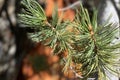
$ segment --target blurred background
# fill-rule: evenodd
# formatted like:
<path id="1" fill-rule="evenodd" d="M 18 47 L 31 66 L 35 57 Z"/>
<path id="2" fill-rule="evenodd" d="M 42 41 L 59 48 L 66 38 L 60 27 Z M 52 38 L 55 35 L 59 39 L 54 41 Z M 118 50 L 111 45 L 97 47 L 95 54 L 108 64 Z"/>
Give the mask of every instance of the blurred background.
<path id="1" fill-rule="evenodd" d="M 33 42 L 28 38 L 26 33 L 28 32 L 32 32 L 31 30 L 21 26 L 21 24 L 18 24 L 17 19 L 17 14 L 21 12 L 22 5 L 21 7 L 20 2 L 22 0 L 0 0 L 0 80 L 80 80 L 78 76 L 77 78 L 73 70 L 69 69 L 69 71 L 64 73 L 62 71 L 63 66 L 61 64 L 63 63 L 60 61 L 61 57 L 65 57 L 67 54 L 67 52 L 65 52 L 61 55 L 56 56 L 58 55 L 52 56 L 51 54 L 52 50 L 50 47 L 42 45 L 40 42 L 38 43 Z M 109 21 L 110 22 L 115 23 L 118 25 L 115 27 L 119 27 L 120 19 L 120 0 L 37 0 L 41 6 L 42 6 L 45 11 L 47 17 L 51 20 L 52 13 L 57 3 L 58 9 L 58 15 L 60 16 L 62 15 L 63 16 L 63 20 L 68 20 L 73 21 L 75 16 L 75 9 L 79 9 L 80 7 L 80 3 L 82 3 L 84 7 L 88 9 L 91 18 L 93 14 L 93 10 L 96 9 L 98 10 L 98 23 L 100 24 L 104 24 L 104 23 L 111 14 L 113 15 Z M 116 36 L 114 43 L 120 41 L 119 36 L 120 33 L 117 33 Z M 117 77 L 113 76 L 110 78 L 113 80 L 119 80 L 120 75 L 119 73 Z M 77 73 L 80 75 L 83 73 L 79 72 Z M 119 67 L 118 69 L 117 67 L 117 71 L 120 71 Z M 79 68 L 82 65 L 78 65 Z"/>

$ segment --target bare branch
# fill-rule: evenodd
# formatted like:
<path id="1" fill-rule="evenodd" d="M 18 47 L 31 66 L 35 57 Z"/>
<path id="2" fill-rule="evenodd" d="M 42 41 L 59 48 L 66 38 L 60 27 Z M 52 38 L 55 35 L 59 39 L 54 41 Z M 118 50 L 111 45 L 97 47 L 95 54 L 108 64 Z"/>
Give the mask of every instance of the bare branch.
<path id="1" fill-rule="evenodd" d="M 79 4 L 83 1 L 76 1 L 76 2 L 66 7 L 58 9 L 58 11 L 65 11 L 69 9 L 76 7 L 74 6 L 79 6 Z"/>

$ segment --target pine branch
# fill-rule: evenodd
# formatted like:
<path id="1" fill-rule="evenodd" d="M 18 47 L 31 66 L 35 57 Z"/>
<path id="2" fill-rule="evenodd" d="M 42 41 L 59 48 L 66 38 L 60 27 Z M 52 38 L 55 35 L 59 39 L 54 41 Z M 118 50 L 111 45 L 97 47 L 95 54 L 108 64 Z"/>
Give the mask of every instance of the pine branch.
<path id="1" fill-rule="evenodd" d="M 29 27 L 30 26 L 39 26 L 40 28 L 40 26 L 45 24 L 44 21 L 45 23 L 46 19 L 45 13 L 41 6 L 38 4 L 40 3 L 38 3 L 34 0 L 24 0 L 20 3 L 24 4 L 22 5 L 25 6 L 26 9 L 23 9 L 23 12 L 25 13 L 18 15 L 20 19 L 19 20 L 21 23 Z"/>
<path id="2" fill-rule="evenodd" d="M 31 27 L 35 29 L 36 31 L 32 33 L 28 33 L 30 38 L 34 41 L 38 42 L 42 42 L 45 45 L 50 46 L 53 50 L 53 54 L 57 55 L 66 51 L 68 51 L 68 53 L 66 57 L 62 57 L 66 60 L 64 65 L 64 69 L 66 72 L 67 68 L 71 68 L 70 64 L 73 62 L 78 64 L 82 64 L 80 71 L 82 71 L 83 77 L 85 78 L 89 77 L 95 73 L 98 73 L 99 77 L 99 80 L 103 79 L 105 80 L 107 79 L 103 77 L 106 77 L 105 70 L 107 70 L 114 73 L 113 68 L 114 63 L 116 63 L 116 56 L 117 54 L 118 56 L 119 52 L 116 53 L 117 50 L 120 49 L 120 43 L 111 45 L 111 42 L 114 40 L 116 31 L 117 31 L 114 24 L 107 24 L 103 26 L 97 24 L 97 12 L 95 11 L 92 19 L 90 19 L 88 11 L 81 5 L 80 6 L 80 11 L 77 10 L 76 13 L 76 17 L 74 21 L 73 22 L 67 21 L 62 21 L 61 18 L 58 17 L 58 11 L 57 6 L 53 13 L 51 22 L 48 22 L 45 14 L 44 11 L 40 5 L 34 0 L 23 0 L 23 3 L 22 3 L 26 8 L 23 13 L 19 15 L 20 17 L 20 23 L 26 25 L 27 27 Z"/>
<path id="3" fill-rule="evenodd" d="M 76 23 L 79 23 L 79 29 L 78 27 L 80 34 L 80 35 L 84 35 L 84 36 L 89 34 L 89 37 L 83 38 L 79 40 L 78 40 L 76 44 L 79 46 L 80 45 L 81 47 L 84 46 L 82 51 L 80 51 L 80 55 L 81 54 L 78 58 L 78 63 L 82 63 L 82 69 L 81 69 L 83 73 L 84 77 L 88 77 L 93 73 L 98 72 L 99 76 L 99 80 L 103 79 L 103 77 L 105 77 L 106 73 L 105 75 L 105 70 L 109 70 L 110 71 L 114 69 L 109 69 L 111 68 L 106 65 L 110 65 L 113 68 L 114 63 L 113 65 L 112 61 L 115 62 L 114 57 L 115 59 L 115 52 L 118 48 L 116 47 L 115 49 L 113 46 L 117 46 L 116 45 L 112 45 L 112 48 L 113 49 L 110 49 L 111 43 L 115 37 L 114 38 L 116 31 L 116 29 L 114 25 L 115 24 L 111 25 L 111 24 L 103 26 L 99 26 L 97 23 L 97 15 L 94 15 L 95 18 L 91 21 L 90 20 L 89 15 L 88 17 L 88 12 L 86 12 L 86 11 L 81 5 L 81 9 L 80 13 L 77 14 L 76 19 Z M 116 44 L 118 45 L 120 46 L 119 44 Z"/>

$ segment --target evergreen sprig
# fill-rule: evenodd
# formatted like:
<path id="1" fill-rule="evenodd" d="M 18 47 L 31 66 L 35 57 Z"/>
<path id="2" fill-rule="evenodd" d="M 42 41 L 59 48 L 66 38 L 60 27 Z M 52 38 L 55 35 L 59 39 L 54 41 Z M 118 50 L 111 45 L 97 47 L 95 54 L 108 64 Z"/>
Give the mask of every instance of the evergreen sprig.
<path id="1" fill-rule="evenodd" d="M 20 16 L 20 22 L 27 26 L 39 26 L 39 27 L 44 24 L 44 23 L 46 20 L 46 16 L 44 11 L 40 5 L 39 4 L 39 3 L 34 0 L 22 0 L 22 2 L 21 2 L 25 8 L 24 10 L 23 8 L 23 14 L 18 15 Z"/>
<path id="2" fill-rule="evenodd" d="M 117 56 L 119 56 L 120 55 L 120 51 L 119 53 L 118 50 L 120 47 L 120 43 L 116 44 L 111 44 L 111 42 L 115 39 L 115 35 L 117 32 L 118 28 L 113 24 L 106 24 L 103 26 L 98 25 L 97 20 L 97 12 L 94 12 L 94 14 L 92 20 L 90 20 L 88 13 L 88 11 L 81 6 L 80 14 L 78 11 L 75 21 L 77 25 L 78 23 L 78 29 L 80 33 L 80 39 L 76 41 L 76 45 L 81 46 L 82 50 L 78 52 L 80 53 L 76 55 L 76 60 L 78 60 L 77 62 L 82 64 L 82 66 L 81 71 L 82 71 L 84 76 L 86 77 L 90 77 L 89 75 L 97 73 L 98 75 L 98 79 L 101 80 L 107 80 L 106 72 L 109 71 L 107 72 L 113 73 L 115 68 L 114 66 L 117 60 Z"/>
<path id="3" fill-rule="evenodd" d="M 107 80 L 105 71 L 111 72 L 115 72 L 114 69 L 114 65 L 116 62 L 117 56 L 118 56 L 120 52 L 118 50 L 120 47 L 120 43 L 116 44 L 112 44 L 110 43 L 114 40 L 117 29 L 114 24 L 106 24 L 102 26 L 98 25 L 97 20 L 97 12 L 95 11 L 91 20 L 90 18 L 87 9 L 84 9 L 82 5 L 80 7 L 80 11 L 78 11 L 77 9 L 76 14 L 77 12 L 75 20 L 73 22 L 67 21 L 62 21 L 62 19 L 58 17 L 58 11 L 57 7 L 55 8 L 52 16 L 52 20 L 50 22 L 48 21 L 44 11 L 40 5 L 34 0 L 23 0 L 22 3 L 25 7 L 23 13 L 19 14 L 19 20 L 21 24 L 23 24 L 28 27 L 36 29 L 34 30 L 36 31 L 32 33 L 28 33 L 30 37 L 33 41 L 40 42 L 41 42 L 45 45 L 50 46 L 53 50 L 53 54 L 58 54 L 67 51 L 68 53 L 67 57 L 63 57 L 63 58 L 65 61 L 64 70 L 67 70 L 67 67 L 72 67 L 71 64 L 73 62 L 78 64 L 82 64 L 82 67 L 80 67 L 79 71 L 81 71 L 84 78 L 84 79 L 89 77 L 94 74 L 98 74 L 99 80 Z"/>

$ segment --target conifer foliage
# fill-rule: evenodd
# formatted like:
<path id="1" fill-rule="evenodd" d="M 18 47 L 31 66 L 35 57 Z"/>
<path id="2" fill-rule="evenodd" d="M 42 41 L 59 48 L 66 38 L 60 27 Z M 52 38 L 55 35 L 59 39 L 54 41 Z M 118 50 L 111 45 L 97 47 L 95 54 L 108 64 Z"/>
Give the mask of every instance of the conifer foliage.
<path id="1" fill-rule="evenodd" d="M 39 4 L 39 3 L 34 0 L 23 0 L 22 3 L 24 6 L 23 12 L 20 14 L 19 15 L 19 22 L 25 26 L 31 28 L 35 30 L 33 33 L 28 33 L 28 35 L 33 41 L 37 42 L 41 42 L 45 45 L 50 46 L 53 50 L 53 54 L 56 55 L 64 52 L 67 51 L 68 53 L 66 57 L 63 57 L 64 62 L 65 62 L 63 70 L 67 71 L 68 68 L 71 67 L 71 63 L 80 64 L 82 64 L 82 67 L 79 67 L 79 71 L 83 72 L 82 73 L 83 79 L 88 78 L 93 76 L 90 75 L 97 74 L 98 74 L 98 79 L 101 80 L 105 80 L 109 79 L 106 76 L 106 71 L 113 73 L 115 73 L 114 66 L 114 65 L 117 64 L 116 60 L 118 56 L 119 58 L 120 53 L 118 49 L 120 48 L 120 43 L 116 44 L 111 44 L 111 43 L 114 39 L 118 28 L 116 28 L 114 24 L 110 23 L 112 24 L 99 25 L 97 22 L 97 13 L 95 10 L 92 19 L 90 19 L 88 11 L 80 4 L 80 10 L 76 10 L 76 16 L 74 20 L 75 21 L 69 22 L 71 21 L 62 21 L 62 17 L 58 17 L 58 13 L 57 5 L 53 12 L 52 19 L 53 20 L 49 21 L 48 20 L 43 9 L 42 8 Z"/>

